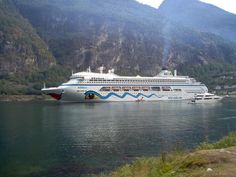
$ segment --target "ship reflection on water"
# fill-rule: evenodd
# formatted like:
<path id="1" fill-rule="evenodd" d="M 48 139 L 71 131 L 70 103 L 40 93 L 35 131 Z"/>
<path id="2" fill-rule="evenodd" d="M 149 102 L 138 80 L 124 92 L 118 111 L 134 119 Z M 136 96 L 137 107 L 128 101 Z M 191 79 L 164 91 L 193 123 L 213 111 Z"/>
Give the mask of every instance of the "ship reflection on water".
<path id="1" fill-rule="evenodd" d="M 188 142 L 189 146 L 195 145 L 196 142 L 192 136 L 192 142 L 189 142 L 189 136 L 196 131 L 200 134 L 204 134 L 204 136 L 208 136 L 209 131 L 208 128 L 209 127 L 208 123 L 217 108 L 221 106 L 221 103 L 215 104 L 194 106 L 183 101 L 177 101 L 175 102 L 149 103 L 145 102 L 139 103 L 119 103 L 97 104 L 84 104 L 79 106 L 79 110 L 77 104 L 63 105 L 60 111 L 61 124 L 66 124 L 70 129 L 63 129 L 64 135 L 70 138 L 79 147 L 88 149 L 98 145 L 103 149 L 120 151 L 132 147 L 133 150 L 141 154 L 148 149 L 148 152 L 153 153 L 157 153 L 171 147 L 177 142 Z"/>

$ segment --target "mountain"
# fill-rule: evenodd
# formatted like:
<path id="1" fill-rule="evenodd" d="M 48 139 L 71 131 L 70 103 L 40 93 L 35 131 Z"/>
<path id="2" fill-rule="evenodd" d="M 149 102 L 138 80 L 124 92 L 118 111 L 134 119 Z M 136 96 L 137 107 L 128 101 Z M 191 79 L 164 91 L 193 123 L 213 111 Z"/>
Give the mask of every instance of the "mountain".
<path id="1" fill-rule="evenodd" d="M 236 15 L 223 10 L 215 6 L 202 2 L 198 0 L 166 0 L 160 5 L 159 12 L 171 20 L 186 26 L 192 29 L 199 31 L 212 33 L 221 36 L 221 37 L 231 41 L 236 42 Z"/>
<path id="2" fill-rule="evenodd" d="M 69 74 L 69 70 L 79 71 L 84 70 L 90 65 L 93 71 L 103 64 L 108 69 L 113 67 L 118 74 L 122 74 L 131 75 L 135 74 L 150 75 L 155 75 L 161 70 L 162 66 L 166 66 L 171 69 L 175 68 L 179 69 L 183 73 L 190 74 L 199 78 L 203 81 L 209 81 L 211 76 L 219 73 L 223 71 L 230 71 L 234 69 L 236 65 L 236 45 L 228 40 L 212 33 L 202 32 L 193 28 L 189 28 L 167 18 L 156 9 L 141 4 L 133 0 L 49 0 L 3 0 L 2 2 L 7 2 L 11 4 L 12 8 L 0 14 L 2 19 L 8 19 L 10 15 L 7 13 L 15 13 L 14 18 L 18 18 L 14 22 L 14 29 L 17 27 L 28 27 L 32 31 L 22 30 L 27 35 L 31 37 L 35 36 L 40 42 L 30 39 L 30 46 L 37 45 L 33 49 L 37 48 L 38 43 L 42 44 L 44 51 L 48 54 L 44 57 L 35 57 L 40 61 L 53 61 L 44 67 L 29 66 L 27 71 L 19 66 L 19 74 L 9 77 L 4 76 L 4 83 L 23 85 L 26 90 L 22 93 L 37 93 L 45 80 L 48 85 L 60 84 Z M 18 58 L 25 58 L 16 52 L 17 57 L 13 57 L 7 72 L 9 74 Z M 9 33 L 9 36 L 13 36 L 13 32 L 5 29 L 4 33 Z M 25 57 L 35 54 L 33 50 L 31 53 L 25 53 Z M 4 92 L 0 92 L 1 93 L 7 93 L 8 87 L 4 87 Z M 7 57 L 1 61 L 8 63 Z M 7 24 L 1 23 L 3 27 L 7 27 Z M 49 67 L 56 62 L 56 65 Z M 204 70 L 200 70 L 204 65 Z M 22 42 L 23 38 L 18 41 Z M 207 77 L 199 77 L 203 75 Z"/>
<path id="3" fill-rule="evenodd" d="M 60 0 L 55 3 L 52 1 L 41 1 L 41 3 L 34 3 L 34 1 L 18 1 L 17 5 L 24 17 L 30 21 L 44 40 L 47 41 L 48 45 L 60 64 L 64 65 L 68 65 L 76 70 L 81 70 L 86 69 L 89 65 L 94 69 L 101 65 L 105 65 L 107 68 L 112 67 L 121 72 L 129 72 L 137 67 L 137 72 L 144 72 L 151 75 L 154 70 L 161 68 L 162 46 L 161 42 L 164 40 L 161 33 L 162 21 L 156 10 L 147 6 L 143 6 L 133 0 L 119 1 L 105 0 L 101 1 L 89 0 L 76 0 L 66 1 Z M 151 63 L 146 63 L 147 56 Z"/>
<path id="4" fill-rule="evenodd" d="M 235 46 L 231 46 L 227 41 L 223 41 L 218 37 L 211 34 L 203 33 L 185 28 L 175 23 L 170 22 L 158 13 L 156 9 L 142 5 L 133 0 L 122 0 L 118 1 L 108 0 L 66 0 L 45 0 L 41 1 L 33 0 L 18 0 L 16 3 L 22 15 L 30 21 L 32 25 L 36 28 L 41 37 L 47 42 L 51 50 L 59 63 L 73 67 L 78 70 L 85 69 L 90 65 L 94 69 L 103 64 L 108 68 L 112 67 L 121 72 L 140 72 L 144 74 L 153 75 L 164 65 L 176 66 L 180 63 L 187 62 L 206 63 L 210 61 L 220 61 L 234 62 L 234 55 Z"/>

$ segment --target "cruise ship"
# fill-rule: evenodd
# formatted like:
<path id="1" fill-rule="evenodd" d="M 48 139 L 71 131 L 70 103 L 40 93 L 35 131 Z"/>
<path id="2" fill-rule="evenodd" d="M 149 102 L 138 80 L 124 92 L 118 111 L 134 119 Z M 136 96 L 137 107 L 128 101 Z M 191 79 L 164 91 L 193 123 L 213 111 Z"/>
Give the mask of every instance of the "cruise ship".
<path id="1" fill-rule="evenodd" d="M 103 72 L 104 68 L 100 67 L 99 72 L 91 72 L 91 69 L 89 68 L 84 72 L 73 73 L 68 82 L 64 83 L 57 87 L 46 88 L 45 85 L 41 92 L 63 102 L 110 102 L 121 101 L 125 102 L 132 101 L 140 102 L 145 101 L 177 100 L 186 100 L 193 99 L 196 94 L 207 93 L 208 91 L 207 87 L 200 82 L 198 82 L 193 78 L 186 76 L 177 76 L 177 71 L 175 70 L 173 75 L 171 71 L 164 69 L 157 75 L 153 77 L 129 76 L 120 76 L 114 73 L 114 69 L 111 69 L 106 73 Z"/>

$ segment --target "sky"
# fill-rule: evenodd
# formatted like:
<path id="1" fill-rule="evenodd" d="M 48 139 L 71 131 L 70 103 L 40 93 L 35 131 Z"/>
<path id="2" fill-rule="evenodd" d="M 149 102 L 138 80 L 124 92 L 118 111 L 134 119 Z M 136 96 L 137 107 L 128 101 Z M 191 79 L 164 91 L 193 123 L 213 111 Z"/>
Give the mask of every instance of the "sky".
<path id="1" fill-rule="evenodd" d="M 232 13 L 236 14 L 236 0 L 202 0 L 200 1 L 205 2 L 211 4 L 212 4 L 221 8 Z M 141 3 L 146 4 L 152 6 L 156 8 L 160 7 L 158 6 L 164 1 L 162 0 L 136 0 L 139 1 Z"/>

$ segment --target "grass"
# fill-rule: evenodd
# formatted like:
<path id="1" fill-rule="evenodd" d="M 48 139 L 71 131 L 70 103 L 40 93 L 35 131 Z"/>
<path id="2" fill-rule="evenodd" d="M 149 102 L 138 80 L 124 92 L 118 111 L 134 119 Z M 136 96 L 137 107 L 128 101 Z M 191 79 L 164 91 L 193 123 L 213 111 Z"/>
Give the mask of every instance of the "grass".
<path id="1" fill-rule="evenodd" d="M 170 153 L 164 153 L 159 157 L 155 157 L 147 158 L 143 157 L 137 159 L 130 164 L 127 164 L 119 168 L 115 171 L 109 174 L 103 174 L 95 177 L 186 177 L 215 176 L 213 177 L 222 176 L 232 176 L 236 173 L 236 169 L 232 171 L 232 166 L 236 165 L 236 159 L 232 156 L 228 150 L 223 151 L 215 149 L 220 149 L 225 148 L 234 147 L 235 152 L 232 152 L 233 155 L 236 151 L 236 132 L 234 132 L 214 143 L 210 143 L 206 142 L 202 143 L 192 152 L 177 151 Z M 207 168 L 212 168 L 215 170 L 212 172 L 207 172 Z"/>
<path id="2" fill-rule="evenodd" d="M 204 142 L 200 144 L 197 148 L 197 150 L 202 150 L 217 149 L 226 148 L 234 146 L 236 146 L 236 132 L 233 132 L 231 133 L 227 136 L 224 137 L 220 140 L 214 143 Z"/>
<path id="3" fill-rule="evenodd" d="M 178 154 L 174 154 L 176 155 L 169 155 L 167 156 L 165 161 L 162 160 L 162 158 L 140 158 L 134 161 L 132 164 L 126 165 L 120 168 L 116 171 L 108 175 L 108 176 L 115 177 L 156 177 L 160 176 L 165 177 L 174 176 L 172 177 L 178 176 L 182 176 L 188 173 L 188 169 L 194 169 L 197 167 L 204 167 L 207 163 L 205 159 L 200 156 L 196 155 L 192 156 L 193 155 Z"/>

